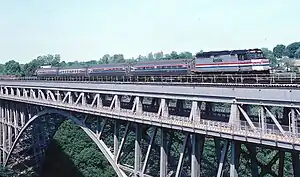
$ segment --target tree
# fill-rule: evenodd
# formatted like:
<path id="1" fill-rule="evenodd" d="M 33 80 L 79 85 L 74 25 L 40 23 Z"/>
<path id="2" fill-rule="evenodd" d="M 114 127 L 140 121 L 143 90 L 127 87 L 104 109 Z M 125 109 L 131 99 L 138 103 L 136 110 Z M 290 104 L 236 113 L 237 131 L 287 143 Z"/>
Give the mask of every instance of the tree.
<path id="1" fill-rule="evenodd" d="M 59 65 L 61 67 L 66 67 L 67 65 L 68 64 L 64 61 L 61 61 Z"/>
<path id="2" fill-rule="evenodd" d="M 4 74 L 4 70 L 5 66 L 2 64 L 0 64 L 0 74 Z"/>
<path id="3" fill-rule="evenodd" d="M 193 58 L 193 56 L 191 52 L 182 52 L 179 54 L 179 58 L 182 59 L 184 58 L 189 59 Z"/>
<path id="4" fill-rule="evenodd" d="M 97 63 L 97 61 L 95 60 L 89 60 L 91 61 L 87 61 L 86 64 L 88 66 L 96 65 Z"/>
<path id="5" fill-rule="evenodd" d="M 179 56 L 176 51 L 172 51 L 170 54 L 170 58 L 173 59 L 178 59 L 179 57 Z"/>
<path id="6" fill-rule="evenodd" d="M 60 66 L 60 61 L 61 59 L 60 54 L 55 54 L 53 58 L 52 56 L 52 60 L 50 62 L 51 66 Z"/>
<path id="7" fill-rule="evenodd" d="M 264 57 L 268 58 L 270 60 L 270 64 L 272 68 L 275 67 L 279 66 L 278 65 L 278 63 L 275 56 L 274 55 L 272 51 L 271 51 L 267 48 L 263 48 L 260 50 L 262 50 Z"/>
<path id="8" fill-rule="evenodd" d="M 154 56 L 153 56 L 152 52 L 148 54 L 148 58 L 146 59 L 150 60 L 154 60 Z"/>
<path id="9" fill-rule="evenodd" d="M 300 58 L 300 47 L 296 50 L 295 55 L 295 57 L 298 58 Z"/>
<path id="10" fill-rule="evenodd" d="M 155 60 L 161 60 L 162 59 L 164 55 L 162 51 L 160 52 L 158 52 L 154 53 L 154 56 Z"/>
<path id="11" fill-rule="evenodd" d="M 25 64 L 23 68 L 23 74 L 26 76 L 32 76 L 39 67 L 41 66 L 38 60 L 36 59 L 35 59 L 30 62 Z"/>
<path id="12" fill-rule="evenodd" d="M 282 58 L 284 55 L 284 51 L 285 53 L 286 46 L 282 44 L 280 44 L 276 45 L 273 49 L 273 52 L 274 56 L 278 58 Z"/>
<path id="13" fill-rule="evenodd" d="M 11 61 L 6 62 L 4 66 L 5 67 L 4 69 L 4 73 L 10 75 L 21 75 L 21 68 L 19 63 L 13 60 L 9 60 Z"/>
<path id="14" fill-rule="evenodd" d="M 287 56 L 291 58 L 295 58 L 295 54 L 296 52 L 300 47 L 300 42 L 296 42 L 292 43 L 286 47 Z"/>
<path id="15" fill-rule="evenodd" d="M 114 54 L 110 61 L 108 62 L 113 63 L 125 63 L 124 55 L 122 54 Z"/>
<path id="16" fill-rule="evenodd" d="M 109 63 L 110 55 L 109 54 L 105 54 L 101 59 L 100 57 L 99 64 L 108 64 Z"/>
<path id="17" fill-rule="evenodd" d="M 172 59 L 171 58 L 171 55 L 169 54 L 165 54 L 163 59 L 168 60 Z"/>

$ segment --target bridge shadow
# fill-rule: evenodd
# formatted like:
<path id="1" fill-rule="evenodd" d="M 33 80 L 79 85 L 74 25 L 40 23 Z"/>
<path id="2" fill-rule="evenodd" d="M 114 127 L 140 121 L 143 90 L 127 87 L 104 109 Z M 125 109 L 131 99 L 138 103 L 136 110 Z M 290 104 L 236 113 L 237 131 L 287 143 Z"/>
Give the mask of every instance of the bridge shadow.
<path id="1" fill-rule="evenodd" d="M 40 175 L 39 177 L 85 177 L 78 169 L 72 161 L 70 156 L 64 152 L 62 148 L 59 144 L 57 140 L 53 139 L 52 139 L 46 152 L 44 161 L 42 165 Z"/>

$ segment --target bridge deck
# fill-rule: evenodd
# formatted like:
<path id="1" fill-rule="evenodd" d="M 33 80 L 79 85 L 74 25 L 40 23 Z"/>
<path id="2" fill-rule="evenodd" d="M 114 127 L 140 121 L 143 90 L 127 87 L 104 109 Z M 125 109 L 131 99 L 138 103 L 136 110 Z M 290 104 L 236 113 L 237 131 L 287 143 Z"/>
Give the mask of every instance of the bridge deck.
<path id="1" fill-rule="evenodd" d="M 192 85 L 187 84 L 177 85 L 163 85 L 119 84 L 101 84 L 97 83 L 59 82 L 50 82 L 18 81 L 0 81 L 0 86 L 13 86 L 31 88 L 39 88 L 55 90 L 66 90 L 88 92 L 112 94 L 127 95 L 149 97 L 172 99 L 194 100 L 197 101 L 207 101 L 229 103 L 245 104 L 277 106 L 300 107 L 300 89 L 297 87 L 291 88 L 265 87 L 262 85 L 256 85 L 256 87 L 248 87 L 246 84 L 243 88 L 241 84 L 239 87 L 231 87 L 222 85 L 216 86 L 217 85 L 211 86 L 210 84 Z"/>

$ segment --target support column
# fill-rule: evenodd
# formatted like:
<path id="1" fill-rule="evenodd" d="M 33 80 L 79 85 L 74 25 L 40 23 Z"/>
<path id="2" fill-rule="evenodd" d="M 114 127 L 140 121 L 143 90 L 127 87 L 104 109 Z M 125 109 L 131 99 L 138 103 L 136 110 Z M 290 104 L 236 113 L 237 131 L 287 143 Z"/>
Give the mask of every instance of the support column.
<path id="1" fill-rule="evenodd" d="M 141 141 L 141 125 L 137 124 L 136 125 L 136 132 L 135 137 L 136 135 L 135 142 L 135 176 L 138 177 L 140 173 L 141 169 L 141 154 L 142 154 L 140 145 Z"/>
<path id="2" fill-rule="evenodd" d="M 60 91 L 56 91 L 56 93 L 55 93 L 57 101 L 60 102 L 62 101 L 62 97 L 61 96 Z"/>
<path id="3" fill-rule="evenodd" d="M 231 108 L 230 113 L 229 123 L 235 127 L 239 127 L 240 123 L 240 115 L 238 107 L 238 106 L 235 102 L 231 104 Z"/>
<path id="4" fill-rule="evenodd" d="M 192 149 L 191 166 L 191 177 L 199 177 L 200 175 L 201 168 L 200 167 L 201 162 L 201 158 L 204 147 L 205 136 L 194 133 L 194 134 L 190 135 L 192 136 Z"/>
<path id="5" fill-rule="evenodd" d="M 81 101 L 82 106 L 86 106 L 87 105 L 86 101 L 87 95 L 88 94 L 84 93 L 83 92 L 81 100 L 82 102 Z"/>
<path id="6" fill-rule="evenodd" d="M 167 155 L 166 151 L 167 147 L 167 143 L 166 139 L 167 141 L 166 133 L 167 133 L 165 129 L 163 128 L 161 128 L 161 146 L 160 150 L 161 148 L 160 157 L 160 177 L 166 177 L 167 173 Z"/>
<path id="7" fill-rule="evenodd" d="M 26 119 L 25 121 L 25 115 L 24 108 L 22 107 L 20 107 L 20 114 L 21 124 L 22 128 L 25 124 Z"/>
<path id="8" fill-rule="evenodd" d="M 246 145 L 247 148 L 249 152 L 251 163 L 251 173 L 253 177 L 259 177 L 258 167 L 256 155 L 256 145 L 255 147 L 252 143 L 251 145 Z"/>
<path id="9" fill-rule="evenodd" d="M 94 97 L 97 97 L 97 108 L 102 108 L 103 106 L 103 100 L 105 99 L 103 95 L 98 94 Z"/>
<path id="10" fill-rule="evenodd" d="M 121 104 L 120 106 L 121 102 L 121 96 L 115 95 L 113 99 L 112 100 L 110 107 L 110 109 L 114 109 L 113 108 L 116 110 L 120 110 L 121 108 Z"/>
<path id="11" fill-rule="evenodd" d="M 191 120 L 199 122 L 201 118 L 201 108 L 200 110 L 201 103 L 200 105 L 198 101 L 193 101 L 192 104 L 191 112 L 189 118 L 189 120 Z"/>
<path id="12" fill-rule="evenodd" d="M 10 104 L 7 104 L 7 108 L 6 109 L 7 113 L 8 127 L 7 125 L 8 129 L 8 148 L 10 149 L 12 146 L 12 141 L 13 133 L 11 125 L 13 124 L 12 121 L 12 110 Z"/>
<path id="13" fill-rule="evenodd" d="M 18 124 L 19 119 L 17 107 L 15 104 L 13 107 L 13 116 L 14 128 L 14 132 L 15 140 L 17 138 L 18 134 L 18 127 L 17 129 L 19 122 Z"/>
<path id="14" fill-rule="evenodd" d="M 158 116 L 167 117 L 169 116 L 168 102 L 169 101 L 165 99 L 161 99 L 160 105 L 158 113 Z"/>
<path id="15" fill-rule="evenodd" d="M 240 143 L 236 141 L 232 140 L 231 145 L 231 154 L 230 171 L 230 177 L 238 177 L 238 170 L 239 164 L 240 148 Z"/>
<path id="16" fill-rule="evenodd" d="M 5 104 L 1 105 L 4 106 L 0 109 L 2 109 L 2 119 L 3 117 L 2 121 L 3 119 L 2 128 L 2 145 L 3 151 L 2 162 L 5 162 L 6 158 L 6 152 L 4 152 L 8 149 L 6 147 L 7 135 L 7 128 L 6 121 L 7 123 L 6 119 L 7 120 L 6 116 L 7 118 L 7 113 L 5 108 Z"/>
<path id="17" fill-rule="evenodd" d="M 185 137 L 183 141 L 183 143 L 181 147 L 181 150 L 179 160 L 177 167 L 177 168 L 176 172 L 175 177 L 177 177 L 181 176 L 182 167 L 185 154 L 186 147 L 189 137 L 189 133 L 186 133 Z"/>
<path id="18" fill-rule="evenodd" d="M 69 92 L 69 103 L 68 101 L 69 104 L 73 104 L 73 97 L 72 92 Z"/>
<path id="19" fill-rule="evenodd" d="M 221 153 L 220 140 L 218 138 L 214 138 L 215 148 L 215 150 L 217 158 L 217 162 L 219 162 L 221 157 Z"/>
<path id="20" fill-rule="evenodd" d="M 299 153 L 298 151 L 294 151 L 290 154 L 292 154 L 292 163 L 293 167 L 294 177 L 300 177 L 300 169 L 299 165 L 300 167 L 299 158 Z"/>
<path id="21" fill-rule="evenodd" d="M 266 119 L 265 110 L 263 106 L 260 106 L 260 115 L 259 113 L 260 120 L 259 121 L 261 125 L 261 130 L 263 135 L 265 133 L 267 124 L 266 123 Z"/>
<path id="22" fill-rule="evenodd" d="M 4 114 L 2 105 L 2 101 L 0 98 L 0 146 L 3 147 L 3 141 L 4 143 L 3 138 L 3 136 L 2 136 L 4 133 L 3 127 L 3 123 L 2 123 L 4 120 Z M 3 159 L 3 155 L 1 155 L 5 153 L 4 151 L 0 149 L 0 164 L 3 164 L 4 163 Z"/>
<path id="23" fill-rule="evenodd" d="M 142 104 L 143 98 L 139 97 L 135 97 L 134 103 L 132 107 L 132 112 L 136 112 L 137 115 L 142 115 L 143 111 L 143 105 Z"/>
<path id="24" fill-rule="evenodd" d="M 290 127 L 291 125 L 292 134 L 295 135 L 298 133 L 297 126 L 297 121 L 295 108 L 292 108 L 290 113 L 291 115 L 290 116 L 291 124 Z"/>
<path id="25" fill-rule="evenodd" d="M 146 154 L 142 170 L 142 174 L 144 174 L 146 169 L 150 153 L 151 149 L 152 149 L 152 145 L 154 141 L 156 135 L 157 129 L 157 128 L 155 125 L 153 128 L 153 133 L 152 131 L 151 137 L 148 148 Z"/>
<path id="26" fill-rule="evenodd" d="M 117 155 L 119 146 L 119 139 L 118 141 L 119 134 L 119 125 L 117 120 L 115 120 L 114 123 L 114 158 L 115 162 L 117 159 Z"/>
<path id="27" fill-rule="evenodd" d="M 219 177 L 223 176 L 223 169 L 225 161 L 227 155 L 228 147 L 228 140 L 225 140 L 224 145 L 222 149 L 221 157 L 219 163 L 218 171 L 217 173 L 217 177 Z"/>
<path id="28" fill-rule="evenodd" d="M 284 171 L 284 160 L 285 152 L 283 150 L 279 150 L 279 161 L 278 176 L 281 177 L 282 176 L 283 177 Z"/>

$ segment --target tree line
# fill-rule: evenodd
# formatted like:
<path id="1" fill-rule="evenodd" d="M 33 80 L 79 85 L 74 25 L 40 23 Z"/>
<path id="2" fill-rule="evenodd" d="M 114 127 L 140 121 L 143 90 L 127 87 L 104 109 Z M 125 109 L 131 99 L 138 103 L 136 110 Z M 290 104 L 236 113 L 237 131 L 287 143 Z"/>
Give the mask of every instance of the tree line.
<path id="1" fill-rule="evenodd" d="M 107 54 L 102 57 L 98 60 L 82 61 L 73 61 L 69 62 L 63 61 L 62 62 L 60 54 L 51 54 L 40 56 L 25 64 L 21 64 L 13 59 L 9 61 L 4 64 L 0 64 L 0 74 L 12 75 L 25 76 L 32 76 L 35 71 L 41 66 L 50 65 L 53 67 L 71 67 L 86 66 L 90 66 L 98 64 L 118 63 L 133 62 L 140 61 L 163 60 L 175 59 L 184 58 L 192 58 L 196 55 L 187 51 L 178 53 L 175 51 L 166 54 L 161 51 L 161 52 L 150 53 L 146 56 L 140 55 L 134 59 L 134 57 L 125 59 L 123 54 L 115 54 L 111 55 Z M 296 58 L 300 58 L 300 42 L 294 42 L 286 46 L 282 44 L 278 44 L 271 50 L 267 48 L 261 48 L 265 56 L 270 59 L 272 68 L 277 68 L 280 61 L 278 59 L 282 58 L 286 58 L 285 65 L 292 65 L 291 62 Z M 201 50 L 200 53 L 204 51 Z"/>

